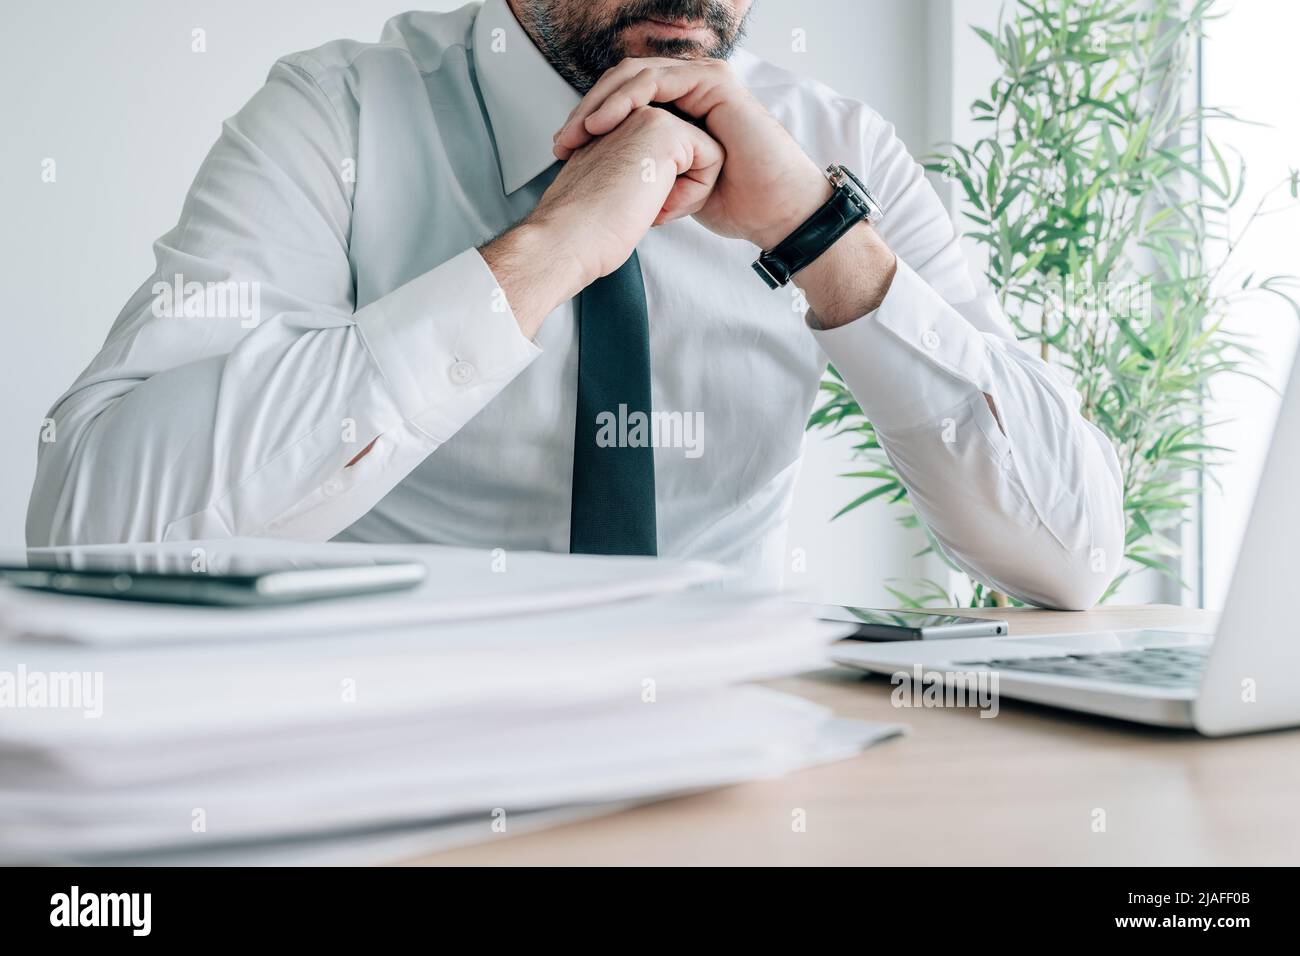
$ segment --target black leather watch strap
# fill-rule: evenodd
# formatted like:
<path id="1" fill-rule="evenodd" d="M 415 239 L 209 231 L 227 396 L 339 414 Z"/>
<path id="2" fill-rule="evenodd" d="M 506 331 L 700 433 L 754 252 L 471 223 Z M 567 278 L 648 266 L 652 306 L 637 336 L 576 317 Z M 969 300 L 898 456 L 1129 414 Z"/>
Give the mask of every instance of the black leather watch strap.
<path id="1" fill-rule="evenodd" d="M 774 290 L 786 285 L 794 275 L 819 257 L 853 226 L 869 217 L 870 213 L 847 186 L 839 186 L 829 200 L 783 241 L 770 251 L 764 251 L 752 265 L 757 274 Z"/>

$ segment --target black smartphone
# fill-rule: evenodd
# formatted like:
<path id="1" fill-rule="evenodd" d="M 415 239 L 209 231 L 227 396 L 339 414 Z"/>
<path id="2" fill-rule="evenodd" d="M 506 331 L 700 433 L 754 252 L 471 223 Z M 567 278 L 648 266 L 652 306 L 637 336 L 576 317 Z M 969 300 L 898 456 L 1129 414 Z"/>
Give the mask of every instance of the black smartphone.
<path id="1" fill-rule="evenodd" d="M 1004 636 L 1009 633 L 1009 623 L 1004 620 L 965 617 L 923 611 L 885 610 L 833 605 L 819 606 L 818 616 L 823 620 L 857 624 L 858 628 L 848 639 L 874 641 L 943 640 L 949 639 Z"/>
<path id="2" fill-rule="evenodd" d="M 183 552 L 114 551 L 93 549 L 35 549 L 22 556 L 0 556 L 0 581 L 20 587 L 65 594 L 173 604 L 242 607 L 261 607 L 413 588 L 427 576 L 427 566 L 417 561 L 351 559 L 314 559 L 268 555 L 229 556 L 201 554 L 198 558 Z"/>

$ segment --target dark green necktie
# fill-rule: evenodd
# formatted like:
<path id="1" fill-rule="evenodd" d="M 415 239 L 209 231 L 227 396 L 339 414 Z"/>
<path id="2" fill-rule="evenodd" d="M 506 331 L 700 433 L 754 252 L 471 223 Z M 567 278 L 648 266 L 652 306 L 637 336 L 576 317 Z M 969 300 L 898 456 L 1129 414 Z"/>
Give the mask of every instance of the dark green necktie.
<path id="1" fill-rule="evenodd" d="M 657 554 L 654 466 L 651 439 L 651 385 L 648 317 L 644 286 L 636 251 L 617 271 L 595 281 L 580 293 L 576 301 L 579 344 L 577 402 L 573 470 L 570 546 L 571 553 L 643 555 Z"/>

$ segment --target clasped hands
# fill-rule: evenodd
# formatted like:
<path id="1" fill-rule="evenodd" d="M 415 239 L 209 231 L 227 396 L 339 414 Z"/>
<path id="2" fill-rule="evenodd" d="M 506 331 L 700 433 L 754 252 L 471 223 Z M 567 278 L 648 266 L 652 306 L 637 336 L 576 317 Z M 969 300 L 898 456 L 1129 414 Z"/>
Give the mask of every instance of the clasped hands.
<path id="1" fill-rule="evenodd" d="M 580 102 L 554 137 L 554 153 L 564 164 L 532 213 L 519 225 L 481 251 L 510 299 L 521 328 L 531 337 L 548 311 L 592 282 L 622 266 L 650 227 L 690 216 L 718 235 L 746 240 L 765 250 L 780 243 L 832 196 L 826 176 L 786 130 L 739 81 L 726 61 L 714 59 L 628 58 L 605 73 Z M 894 258 L 873 230 L 863 225 L 798 277 L 823 328 L 848 322 L 879 304 L 893 276 Z"/>
<path id="2" fill-rule="evenodd" d="M 629 220 L 628 234 L 689 215 L 719 235 L 746 240 L 768 249 L 794 230 L 831 196 L 831 187 L 821 170 L 747 89 L 743 87 L 726 61 L 713 59 L 628 58 L 610 70 L 587 93 L 555 136 L 555 156 L 567 162 L 564 174 L 590 187 L 610 179 L 624 179 L 630 191 L 642 194 L 627 212 L 643 217 L 640 230 Z M 656 106 L 671 106 L 679 115 Z"/>

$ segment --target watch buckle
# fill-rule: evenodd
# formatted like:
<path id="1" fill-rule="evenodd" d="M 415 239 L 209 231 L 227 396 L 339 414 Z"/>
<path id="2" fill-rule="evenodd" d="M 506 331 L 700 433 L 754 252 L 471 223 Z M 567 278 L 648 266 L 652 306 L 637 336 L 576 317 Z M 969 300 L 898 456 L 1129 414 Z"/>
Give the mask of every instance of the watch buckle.
<path id="1" fill-rule="evenodd" d="M 751 264 L 754 270 L 772 290 L 780 289 L 783 284 L 766 266 L 760 257 Z"/>

